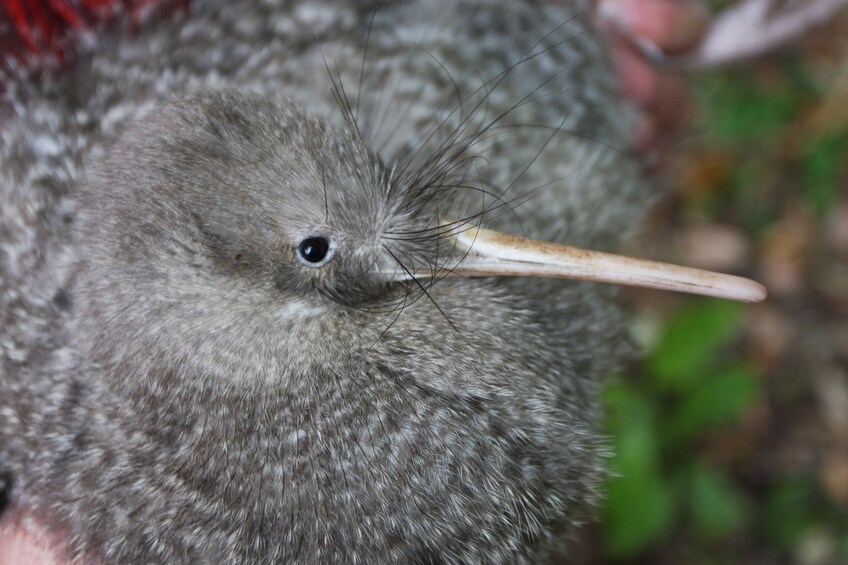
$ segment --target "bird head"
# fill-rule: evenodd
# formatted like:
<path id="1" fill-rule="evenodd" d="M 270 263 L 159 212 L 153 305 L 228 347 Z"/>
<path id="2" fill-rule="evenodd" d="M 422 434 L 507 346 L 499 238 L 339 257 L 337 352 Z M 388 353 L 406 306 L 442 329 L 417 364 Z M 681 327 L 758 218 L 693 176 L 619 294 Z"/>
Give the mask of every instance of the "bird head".
<path id="1" fill-rule="evenodd" d="M 231 93 L 211 93 L 176 99 L 134 121 L 92 174 L 84 191 L 80 232 L 86 255 L 80 277 L 80 322 L 92 358 L 145 371 L 155 354 L 180 367 L 202 362 L 203 374 L 220 374 L 224 379 L 272 378 L 282 350 L 288 367 L 326 362 L 378 340 L 404 311 L 423 297 L 430 307 L 418 314 L 442 332 L 457 331 L 452 315 L 480 311 L 491 297 L 466 286 L 461 297 L 435 295 L 435 282 L 448 275 L 485 276 L 556 276 L 642 285 L 753 300 L 761 298 L 762 288 L 750 281 L 539 242 L 480 229 L 476 216 L 453 220 L 442 214 L 450 212 L 456 183 L 446 182 L 456 167 L 443 157 L 411 172 L 384 164 L 363 142 L 353 121 L 339 129 L 307 114 L 288 101 Z"/>
<path id="2" fill-rule="evenodd" d="M 337 128 L 314 118 L 288 101 L 231 93 L 213 93 L 175 99 L 133 121 L 92 173 L 82 193 L 79 235 L 84 253 L 76 294 L 80 302 L 78 321 L 88 358 L 121 368 L 122 379 L 164 363 L 190 374 L 218 375 L 225 380 L 273 379 L 281 370 L 328 363 L 375 342 L 401 311 L 429 292 L 430 282 L 423 283 L 413 274 L 429 267 L 434 276 L 451 253 L 439 224 L 439 210 L 447 203 L 446 191 L 434 186 L 433 176 L 401 175 L 384 165 L 364 144 L 354 128 Z"/>

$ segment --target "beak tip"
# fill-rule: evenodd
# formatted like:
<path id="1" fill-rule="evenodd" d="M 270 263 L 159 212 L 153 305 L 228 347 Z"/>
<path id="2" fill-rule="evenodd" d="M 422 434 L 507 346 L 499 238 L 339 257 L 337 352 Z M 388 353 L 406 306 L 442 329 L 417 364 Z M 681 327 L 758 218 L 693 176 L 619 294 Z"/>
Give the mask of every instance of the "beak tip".
<path id="1" fill-rule="evenodd" d="M 763 285 L 754 281 L 750 281 L 752 282 L 750 295 L 745 301 L 749 303 L 758 303 L 764 301 L 768 296 L 768 292 L 767 288 Z"/>

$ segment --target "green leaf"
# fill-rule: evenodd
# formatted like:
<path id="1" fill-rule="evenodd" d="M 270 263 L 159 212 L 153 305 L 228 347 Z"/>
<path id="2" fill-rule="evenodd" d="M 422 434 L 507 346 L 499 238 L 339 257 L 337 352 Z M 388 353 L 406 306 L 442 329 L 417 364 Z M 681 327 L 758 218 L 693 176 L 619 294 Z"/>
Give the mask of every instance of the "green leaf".
<path id="1" fill-rule="evenodd" d="M 845 156 L 848 151 L 848 135 L 826 137 L 821 139 L 806 150 L 803 160 L 804 184 L 804 189 L 807 201 L 818 217 L 822 217 L 830 210 L 837 195 L 838 187 L 838 177 L 844 163 Z"/>
<path id="2" fill-rule="evenodd" d="M 761 513 L 761 521 L 765 536 L 773 545 L 786 551 L 790 551 L 794 549 L 805 532 L 815 523 L 814 496 L 814 489 L 811 483 L 811 479 L 799 478 L 782 483 L 770 492 Z"/>
<path id="3" fill-rule="evenodd" d="M 716 539 L 725 537 L 740 529 L 747 519 L 747 513 L 744 501 L 739 490 L 731 483 L 726 475 L 705 465 L 695 465 L 692 469 L 690 477 L 690 509 L 694 527 L 705 537 L 711 539 Z"/>
<path id="4" fill-rule="evenodd" d="M 848 563 L 848 534 L 843 534 L 839 544 L 839 548 L 838 553 L 840 558 L 843 563 Z"/>
<path id="5" fill-rule="evenodd" d="M 607 487 L 607 502 L 604 514 L 605 540 L 605 548 L 611 556 L 620 557 L 635 556 L 652 544 L 668 536 L 672 527 L 673 507 L 671 494 L 662 477 L 656 474 L 645 472 L 613 477 L 609 481 Z"/>
<path id="6" fill-rule="evenodd" d="M 641 391 L 624 382 L 614 382 L 605 389 L 604 398 L 608 410 L 607 429 L 614 439 L 614 457 L 610 465 L 612 475 L 608 480 L 604 523 L 607 549 L 611 555 L 620 557 L 636 555 L 651 544 L 667 535 L 671 524 L 673 501 L 669 488 L 661 473 L 656 424 L 657 412 L 655 403 Z"/>
<path id="7" fill-rule="evenodd" d="M 708 374 L 712 360 L 723 346 L 731 339 L 736 332 L 740 321 L 740 310 L 737 305 L 727 301 L 706 299 L 697 301 L 694 305 L 678 313 L 666 329 L 656 348 L 650 356 L 647 362 L 648 369 L 655 384 L 662 390 L 684 391 L 697 383 L 704 374 Z"/>
<path id="8" fill-rule="evenodd" d="M 659 465 L 659 448 L 657 444 L 656 417 L 656 406 L 644 393 L 624 383 L 619 382 L 608 386 L 604 395 L 607 408 L 607 432 L 612 436 L 614 457 L 611 463 L 611 470 L 615 473 L 623 475 L 642 473 L 655 473 Z"/>
<path id="9" fill-rule="evenodd" d="M 756 77 L 744 76 L 737 72 L 730 71 L 703 80 L 698 90 L 710 100 L 709 106 L 718 109 L 709 115 L 704 124 L 706 136 L 713 141 L 730 145 L 739 145 L 749 141 L 763 145 L 777 142 L 782 138 L 781 134 L 786 125 L 800 109 L 803 97 L 798 91 L 785 84 L 761 84 Z"/>
<path id="10" fill-rule="evenodd" d="M 725 427 L 739 422 L 756 398 L 759 390 L 759 380 L 753 370 L 744 365 L 738 365 L 706 378 L 700 382 L 692 393 L 683 398 L 680 405 L 672 414 L 664 429 L 667 436 L 675 443 L 692 440 L 718 428 Z"/>

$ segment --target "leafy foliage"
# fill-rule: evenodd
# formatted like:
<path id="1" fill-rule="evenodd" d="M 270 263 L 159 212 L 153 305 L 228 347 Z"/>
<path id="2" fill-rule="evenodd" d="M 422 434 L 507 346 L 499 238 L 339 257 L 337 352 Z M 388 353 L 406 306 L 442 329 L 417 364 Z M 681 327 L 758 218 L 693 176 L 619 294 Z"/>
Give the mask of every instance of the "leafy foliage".
<path id="1" fill-rule="evenodd" d="M 813 375 L 821 369 L 806 351 L 813 345 L 822 360 L 829 340 L 803 338 L 806 334 L 825 335 L 815 324 L 843 327 L 848 305 L 844 282 L 848 246 L 836 239 L 834 226 L 848 217 L 848 121 L 845 101 L 848 90 L 848 64 L 817 61 L 817 70 L 806 53 L 698 78 L 694 89 L 701 111 L 699 139 L 685 156 L 684 171 L 700 172 L 701 178 L 683 175 L 673 207 L 682 224 L 666 231 L 686 229 L 686 222 L 714 222 L 735 228 L 750 250 L 745 266 L 756 279 L 774 275 L 781 285 L 764 306 L 768 320 L 782 319 L 794 337 L 781 343 L 770 330 L 757 338 L 750 326 L 753 308 L 710 299 L 666 298 L 649 308 L 660 327 L 638 363 L 626 375 L 613 378 L 605 390 L 606 428 L 613 452 L 599 550 L 593 562 L 646 563 L 848 563 L 848 429 L 837 433 L 821 413 L 824 400 Z M 800 422 L 810 428 L 805 435 L 796 430 Z M 827 454 L 837 462 L 828 473 Z M 827 69 L 842 69 L 842 79 Z"/>
<path id="2" fill-rule="evenodd" d="M 605 398 L 609 413 L 608 428 L 614 439 L 615 457 L 604 520 L 607 548 L 612 557 L 637 555 L 646 548 L 673 534 L 680 518 L 706 538 L 717 538 L 735 531 L 747 521 L 747 509 L 743 495 L 723 472 L 698 458 L 691 447 L 710 434 L 738 423 L 759 395 L 758 376 L 748 367 L 739 363 L 728 365 L 722 354 L 738 330 L 740 317 L 738 306 L 715 300 L 700 300 L 678 312 L 668 323 L 662 336 L 646 362 L 646 373 L 638 385 L 620 380 L 608 387 Z"/>

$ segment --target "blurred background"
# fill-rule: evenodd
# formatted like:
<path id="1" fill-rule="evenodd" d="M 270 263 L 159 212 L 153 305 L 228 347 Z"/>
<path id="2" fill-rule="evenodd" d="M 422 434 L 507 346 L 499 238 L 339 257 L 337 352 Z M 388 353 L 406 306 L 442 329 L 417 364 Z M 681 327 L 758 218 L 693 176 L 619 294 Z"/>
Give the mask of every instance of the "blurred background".
<path id="1" fill-rule="evenodd" d="M 635 314 L 630 333 L 642 354 L 621 374 L 613 377 L 605 393 L 607 433 L 615 453 L 602 520 L 581 546 L 584 563 L 848 564 L 848 12 L 844 12 L 790 53 L 690 79 L 698 110 L 694 126 L 682 139 L 659 181 L 671 193 L 652 216 L 644 235 L 628 247 L 631 254 L 753 277 L 768 286 L 771 296 L 761 305 L 743 305 L 666 293 L 626 290 L 626 298 Z"/>

